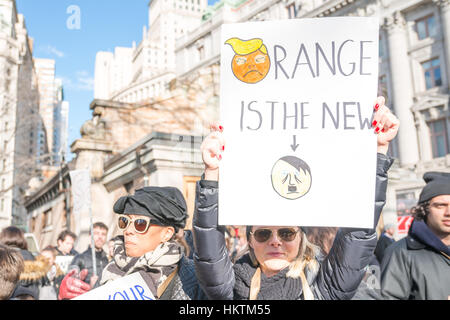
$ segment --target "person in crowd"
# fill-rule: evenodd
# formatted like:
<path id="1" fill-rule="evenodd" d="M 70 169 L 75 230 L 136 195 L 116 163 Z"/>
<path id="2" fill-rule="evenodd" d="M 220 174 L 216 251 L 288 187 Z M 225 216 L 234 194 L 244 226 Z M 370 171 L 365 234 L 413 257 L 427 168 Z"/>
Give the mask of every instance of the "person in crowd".
<path id="1" fill-rule="evenodd" d="M 57 245 L 56 249 L 58 253 L 59 256 L 70 256 L 68 255 L 74 256 L 78 254 L 78 253 L 74 248 L 74 244 L 76 240 L 77 236 L 72 232 L 68 230 L 63 230 L 58 236 L 57 241 Z"/>
<path id="2" fill-rule="evenodd" d="M 240 257 L 242 252 L 247 248 L 246 233 L 246 228 L 244 227 L 232 226 L 228 226 L 227 229 L 229 230 L 229 234 L 233 235 L 232 237 L 228 238 L 230 240 L 228 244 L 227 243 L 227 247 L 230 253 L 230 257 L 232 262 L 236 261 L 238 257 Z"/>
<path id="3" fill-rule="evenodd" d="M 380 266 L 374 254 L 372 254 L 368 264 L 365 268 L 365 273 L 363 278 L 352 300 L 381 300 L 380 287 Z M 327 255 L 328 255 L 333 245 L 334 240 L 339 228 L 331 227 L 308 227 L 304 228 L 307 236 L 308 241 L 316 245 L 321 249 L 321 253 L 318 257 L 318 261 L 322 259 Z"/>
<path id="4" fill-rule="evenodd" d="M 380 265 L 381 263 L 387 247 L 388 247 L 395 242 L 394 236 L 396 228 L 396 225 L 392 223 L 389 223 L 384 226 L 384 231 L 380 236 L 378 240 L 377 245 L 375 251 L 375 255 Z"/>
<path id="5" fill-rule="evenodd" d="M 333 227 L 308 227 L 304 228 L 308 241 L 316 245 L 320 248 L 322 256 L 326 256 L 331 250 L 337 231 L 338 232 L 339 228 Z"/>
<path id="6" fill-rule="evenodd" d="M 103 271 L 103 270 L 109 262 L 107 254 L 103 249 L 107 239 L 108 227 L 104 223 L 100 222 L 95 222 L 92 227 L 93 231 L 93 236 L 95 251 L 96 271 L 96 275 L 93 274 L 94 270 L 93 265 L 92 251 L 92 247 L 89 245 L 86 251 L 82 253 L 75 256 L 70 265 L 69 269 L 75 268 L 79 271 L 85 269 L 89 270 L 86 276 L 85 281 L 90 284 L 91 288 L 95 286 Z"/>
<path id="7" fill-rule="evenodd" d="M 24 260 L 24 269 L 20 276 L 20 286 L 18 289 L 22 290 L 26 295 L 30 296 L 34 299 L 37 300 L 39 296 L 39 286 L 40 288 L 39 280 L 36 276 L 35 271 L 37 267 L 35 261 L 36 259 L 32 253 L 28 249 L 28 245 L 23 231 L 15 226 L 10 226 L 3 229 L 0 233 L 0 243 L 13 248 L 19 251 L 22 256 Z"/>
<path id="8" fill-rule="evenodd" d="M 196 278 L 193 261 L 185 257 L 183 245 L 175 240 L 179 230 L 185 227 L 187 216 L 187 209 L 183 194 L 175 187 L 145 187 L 137 190 L 135 194 L 122 197 L 114 204 L 114 211 L 117 215 L 118 228 L 123 232 L 123 236 L 116 237 L 114 247 L 114 257 L 104 270 L 100 282 L 100 286 L 130 274 L 137 272 L 141 274 L 155 298 L 163 300 L 176 300 L 191 299 L 198 300 L 206 298 Z M 90 286 L 84 282 L 79 280 L 84 278 L 87 270 L 83 269 L 79 275 L 80 279 L 76 279 L 74 270 L 67 274 L 62 283 L 59 294 L 59 299 L 71 299 L 90 290 Z"/>
<path id="9" fill-rule="evenodd" d="M 45 268 L 45 274 L 44 279 L 39 291 L 39 300 L 57 300 L 57 293 L 59 289 L 60 284 L 64 276 L 64 273 L 56 262 L 57 250 L 52 246 L 46 246 L 41 252 L 37 259 L 43 261 Z"/>
<path id="10" fill-rule="evenodd" d="M 188 254 L 186 255 L 189 259 L 193 259 L 193 253 L 194 251 L 193 246 L 194 248 L 193 239 L 192 230 L 187 229 L 183 231 L 184 239 L 188 248 Z"/>
<path id="11" fill-rule="evenodd" d="M 113 258 L 114 254 L 114 244 L 115 240 L 116 239 L 112 238 L 108 240 L 108 259 L 110 262 Z"/>
<path id="12" fill-rule="evenodd" d="M 211 134 L 203 141 L 201 149 L 205 170 L 204 175 L 197 185 L 195 212 L 193 221 L 195 250 L 194 261 L 198 280 L 209 299 L 286 299 L 290 300 L 305 299 L 352 299 L 365 273 L 365 268 L 370 262 L 377 240 L 375 229 L 357 229 L 341 228 L 338 232 L 329 254 L 320 262 L 316 259 L 319 249 L 307 240 L 305 233 L 299 227 L 281 226 L 247 226 L 248 252 L 233 265 L 226 249 L 223 228 L 218 226 L 218 179 L 219 164 L 225 149 L 225 142 L 222 135 L 223 127 L 213 123 Z M 393 161 L 386 155 L 390 141 L 396 136 L 399 126 L 399 121 L 384 104 L 384 98 L 379 97 L 375 106 L 374 122 L 378 124 L 375 130 L 377 137 L 377 152 L 375 218 L 375 226 L 385 202 L 387 182 L 387 172 Z"/>
<path id="13" fill-rule="evenodd" d="M 20 276 L 24 269 L 24 260 L 22 256 L 19 251 L 5 245 L 0 244 L 0 300 L 15 300 L 19 299 L 17 294 L 14 297 L 13 293 L 17 290 L 15 290 L 19 284 L 19 280 Z"/>
<path id="14" fill-rule="evenodd" d="M 450 173 L 438 172 L 427 172 L 422 176 L 426 183 L 420 194 L 418 203 L 412 210 L 414 218 L 406 237 L 389 246 L 381 263 L 381 292 L 384 299 L 434 300 L 445 300 L 450 299 Z"/>
<path id="15" fill-rule="evenodd" d="M 28 249 L 28 245 L 23 231 L 15 226 L 10 226 L 3 229 L 0 233 L 0 243 L 9 246 L 13 247 L 19 250 L 23 257 L 24 261 L 30 261 L 35 260 L 34 256 Z"/>

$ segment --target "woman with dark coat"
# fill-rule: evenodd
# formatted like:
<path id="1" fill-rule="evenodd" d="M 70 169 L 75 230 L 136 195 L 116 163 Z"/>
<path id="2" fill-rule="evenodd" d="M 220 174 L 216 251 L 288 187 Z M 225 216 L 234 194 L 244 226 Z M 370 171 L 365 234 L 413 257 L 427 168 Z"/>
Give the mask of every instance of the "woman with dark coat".
<path id="1" fill-rule="evenodd" d="M 146 282 L 154 297 L 161 300 L 201 300 L 206 298 L 195 276 L 193 261 L 184 256 L 187 249 L 183 247 L 183 241 L 176 241 L 178 232 L 185 227 L 187 216 L 187 208 L 183 195 L 177 188 L 169 187 L 146 187 L 135 191 L 134 195 L 125 196 L 118 199 L 114 206 L 114 211 L 117 215 L 118 228 L 124 233 L 114 238 L 113 258 L 103 271 L 100 281 L 100 286 L 130 274 L 138 272 Z M 85 279 L 87 269 L 80 271 L 80 279 L 74 279 L 74 271 L 70 272 L 62 282 L 59 294 L 59 299 L 71 299 L 91 290 L 90 286 L 81 280 Z"/>
<path id="2" fill-rule="evenodd" d="M 3 229 L 0 233 L 0 243 L 20 251 L 24 261 L 24 270 L 21 274 L 19 284 L 15 291 L 14 295 L 18 295 L 22 291 L 23 295 L 27 295 L 34 300 L 38 300 L 39 296 L 39 288 L 41 285 L 41 277 L 35 277 L 36 272 L 34 271 L 38 268 L 39 270 L 39 264 L 32 253 L 28 249 L 28 245 L 23 231 L 15 226 L 10 226 Z"/>
<path id="3" fill-rule="evenodd" d="M 193 223 L 195 251 L 194 260 L 198 279 L 209 299 L 334 299 L 352 299 L 365 273 L 365 267 L 369 264 L 377 242 L 375 229 L 356 229 L 342 228 L 338 231 L 332 248 L 326 257 L 320 256 L 318 248 L 309 242 L 301 228 L 297 227 L 261 226 L 247 226 L 248 252 L 232 266 L 225 244 L 223 227 L 218 226 L 218 175 L 220 159 L 225 145 L 222 134 L 223 128 L 215 123 L 211 128 L 213 132 L 204 140 L 201 148 L 205 169 L 204 178 L 197 183 L 196 206 Z M 387 182 L 387 172 L 393 161 L 386 156 L 389 143 L 397 134 L 399 121 L 384 104 L 384 98 L 378 97 L 374 119 L 379 124 L 376 130 L 377 138 L 377 167 L 376 171 L 375 226 L 385 203 Z"/>

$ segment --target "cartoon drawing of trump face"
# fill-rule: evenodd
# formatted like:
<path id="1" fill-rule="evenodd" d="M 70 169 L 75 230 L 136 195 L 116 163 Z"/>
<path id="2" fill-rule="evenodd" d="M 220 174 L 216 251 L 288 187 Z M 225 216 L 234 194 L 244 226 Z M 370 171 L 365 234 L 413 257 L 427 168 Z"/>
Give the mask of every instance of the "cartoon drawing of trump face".
<path id="1" fill-rule="evenodd" d="M 257 83 L 266 77 L 270 68 L 270 59 L 266 47 L 261 39 L 257 38 L 246 40 L 242 40 L 238 38 L 230 38 L 224 43 L 230 45 L 235 53 L 235 55 L 232 60 L 232 71 L 236 78 L 246 83 Z"/>
<path id="2" fill-rule="evenodd" d="M 274 165 L 272 169 L 271 180 L 272 178 L 272 185 L 274 189 L 281 197 L 292 200 L 297 199 L 305 195 L 310 189 L 312 182 L 312 178 L 310 169 L 307 163 L 300 159 L 294 156 L 286 156 L 279 159 Z"/>

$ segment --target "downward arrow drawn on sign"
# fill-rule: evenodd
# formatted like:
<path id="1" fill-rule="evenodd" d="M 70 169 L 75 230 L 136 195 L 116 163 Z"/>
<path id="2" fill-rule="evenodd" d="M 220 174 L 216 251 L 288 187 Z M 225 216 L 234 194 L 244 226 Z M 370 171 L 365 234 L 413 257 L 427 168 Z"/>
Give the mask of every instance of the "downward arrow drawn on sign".
<path id="1" fill-rule="evenodd" d="M 296 135 L 293 135 L 293 144 L 291 146 L 292 150 L 295 152 L 297 148 L 297 147 L 300 145 L 296 143 Z"/>

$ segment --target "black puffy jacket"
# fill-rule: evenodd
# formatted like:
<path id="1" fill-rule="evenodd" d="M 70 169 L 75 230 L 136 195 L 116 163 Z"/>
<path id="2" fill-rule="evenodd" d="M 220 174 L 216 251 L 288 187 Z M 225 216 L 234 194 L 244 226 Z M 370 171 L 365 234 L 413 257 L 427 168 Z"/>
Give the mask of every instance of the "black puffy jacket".
<path id="1" fill-rule="evenodd" d="M 229 257 L 225 241 L 223 227 L 218 227 L 218 182 L 201 180 L 197 184 L 195 210 L 193 222 L 194 244 L 194 259 L 197 277 L 204 291 L 209 299 L 234 299 L 235 276 L 232 263 Z M 374 229 L 360 229 L 340 228 L 337 234 L 332 248 L 327 257 L 321 261 L 319 270 L 312 281 L 308 280 L 315 299 L 337 300 L 342 299 L 351 299 L 355 293 L 365 273 L 365 267 L 370 264 L 377 241 L 377 236 Z M 374 225 L 376 225 L 386 200 L 387 172 L 394 161 L 383 154 L 377 154 L 375 213 Z"/>

